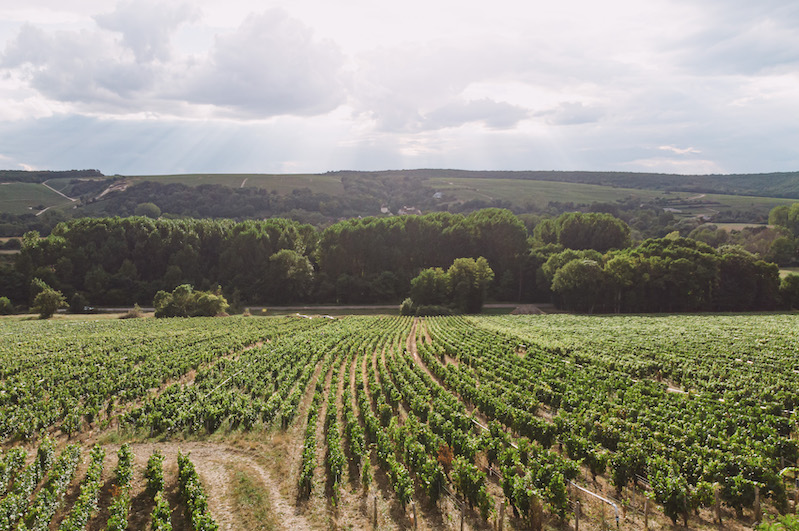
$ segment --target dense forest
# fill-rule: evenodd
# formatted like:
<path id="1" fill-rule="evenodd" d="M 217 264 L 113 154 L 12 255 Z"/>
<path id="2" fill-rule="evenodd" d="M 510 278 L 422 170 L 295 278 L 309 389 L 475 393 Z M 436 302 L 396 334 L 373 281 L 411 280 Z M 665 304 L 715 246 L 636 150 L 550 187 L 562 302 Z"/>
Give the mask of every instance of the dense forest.
<path id="1" fill-rule="evenodd" d="M 486 258 L 493 275 L 486 294 L 493 300 L 532 302 L 552 301 L 564 309 L 586 312 L 745 311 L 799 306 L 799 275 L 781 280 L 775 257 L 790 263 L 797 257 L 794 218 L 799 219 L 799 206 L 773 212 L 775 227 L 740 231 L 722 238 L 710 226 L 686 239 L 676 230 L 663 237 L 638 240 L 629 224 L 607 212 L 569 213 L 552 218 L 521 218 L 504 209 L 484 209 L 466 215 L 440 212 L 419 216 L 372 217 L 340 221 L 322 230 L 291 220 L 276 218 L 261 221 L 129 218 L 82 218 L 59 224 L 45 239 L 33 232 L 26 234 L 14 261 L 1 264 L 0 294 L 22 308 L 32 303 L 32 285 L 44 284 L 62 292 L 75 308 L 84 305 L 150 305 L 156 293 L 184 285 L 225 294 L 232 306 L 310 302 L 366 303 L 398 303 L 410 294 L 412 279 L 428 268 L 448 268 L 457 258 Z"/>

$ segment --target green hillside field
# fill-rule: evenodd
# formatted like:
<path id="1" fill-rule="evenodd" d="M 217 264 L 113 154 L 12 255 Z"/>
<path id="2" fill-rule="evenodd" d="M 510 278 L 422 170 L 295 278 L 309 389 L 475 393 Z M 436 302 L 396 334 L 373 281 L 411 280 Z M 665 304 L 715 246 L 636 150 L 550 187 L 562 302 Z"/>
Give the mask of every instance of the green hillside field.
<path id="1" fill-rule="evenodd" d="M 44 185 L 36 183 L 26 183 L 15 182 L 0 184 L 0 213 L 6 213 L 18 215 L 23 214 L 35 213 L 46 207 L 55 207 L 71 204 L 69 200 L 44 186 Z"/>
<path id="2" fill-rule="evenodd" d="M 335 196 L 340 196 L 345 193 L 341 183 L 341 177 L 334 174 L 184 174 L 180 175 L 132 176 L 125 178 L 133 183 L 144 181 L 151 181 L 163 184 L 177 183 L 193 186 L 197 186 L 205 184 L 220 185 L 236 188 L 252 187 L 275 191 L 280 194 L 286 194 L 295 189 L 308 188 L 317 193 L 324 193 Z"/>
<path id="3" fill-rule="evenodd" d="M 639 199 L 643 202 L 662 200 L 665 206 L 677 209 L 685 216 L 708 215 L 727 210 L 748 210 L 767 216 L 770 209 L 778 205 L 795 203 L 794 199 L 717 194 L 698 194 L 690 192 L 671 192 L 653 189 L 639 189 L 567 182 L 521 179 L 456 177 L 432 177 L 423 179 L 422 183 L 452 198 L 454 202 L 503 200 L 517 207 L 532 205 L 541 208 L 552 202 L 587 204 L 598 202 L 614 202 L 631 198 Z M 194 174 L 126 177 L 131 183 L 151 181 L 163 184 L 176 183 L 194 186 L 209 184 L 237 187 L 255 187 L 286 194 L 295 189 L 309 188 L 314 192 L 340 197 L 346 193 L 338 173 L 322 174 Z"/>

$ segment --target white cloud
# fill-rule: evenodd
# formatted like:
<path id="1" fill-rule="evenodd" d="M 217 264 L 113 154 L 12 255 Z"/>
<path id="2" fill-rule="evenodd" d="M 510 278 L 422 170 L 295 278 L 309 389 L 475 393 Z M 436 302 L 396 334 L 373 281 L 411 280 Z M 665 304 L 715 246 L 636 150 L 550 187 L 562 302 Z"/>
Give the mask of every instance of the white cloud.
<path id="1" fill-rule="evenodd" d="M 555 108 L 536 113 L 536 116 L 540 116 L 545 118 L 549 124 L 556 125 L 574 125 L 591 123 L 596 122 L 601 118 L 604 112 L 602 108 L 596 105 L 585 105 L 581 102 L 562 102 Z"/>
<path id="2" fill-rule="evenodd" d="M 651 158 L 635 160 L 625 164 L 629 171 L 638 171 L 689 175 L 702 174 L 721 174 L 726 172 L 724 168 L 716 162 L 711 160 L 678 160 L 660 157 L 653 157 Z"/>
<path id="3" fill-rule="evenodd" d="M 177 28 L 184 23 L 197 20 L 201 12 L 189 4 L 172 5 L 168 3 L 145 0 L 132 0 L 118 3 L 114 12 L 94 16 L 99 27 L 115 32 L 121 33 L 124 46 L 134 52 L 137 62 L 144 63 L 156 60 L 169 60 L 172 51 L 170 42 Z"/>
<path id="4" fill-rule="evenodd" d="M 74 103 L 78 112 L 121 115 L 151 112 L 167 116 L 234 115 L 244 119 L 259 119 L 286 114 L 309 116 L 329 112 L 345 101 L 342 67 L 343 57 L 333 43 L 314 40 L 312 31 L 280 9 L 248 17 L 237 30 L 219 35 L 212 49 L 205 55 L 173 58 L 169 40 L 179 25 L 195 16 L 194 10 L 179 5 L 148 27 L 147 17 L 129 18 L 128 13 L 150 14 L 158 7 L 149 3 L 123 4 L 113 13 L 96 17 L 100 28 L 50 32 L 29 24 L 24 25 L 4 50 L 0 64 L 8 73 L 26 79 L 32 88 L 51 100 Z"/>
<path id="5" fill-rule="evenodd" d="M 57 101 L 90 104 L 114 105 L 124 108 L 136 103 L 130 98 L 151 86 L 155 72 L 152 66 L 136 64 L 117 44 L 110 33 L 92 31 L 70 32 L 63 31 L 49 33 L 27 23 L 20 31 L 15 39 L 7 45 L 2 57 L 1 66 L 29 80 L 31 87 L 43 95 Z"/>
<path id="6" fill-rule="evenodd" d="M 525 169 L 642 169 L 662 171 L 782 171 L 799 168 L 799 132 L 792 118 L 799 113 L 799 47 L 799 4 L 782 0 L 609 0 L 603 3 L 567 0 L 542 8 L 512 0 L 497 0 L 490 6 L 469 2 L 409 0 L 388 6 L 368 1 L 270 0 L 267 12 L 258 0 L 120 0 L 31 0 L 0 8 L 0 79 L 0 138 L 8 155 L 41 167 L 104 167 L 119 171 L 153 171 L 158 164 L 172 168 L 261 169 L 301 168 L 313 170 L 431 166 Z M 205 143 L 197 149 L 191 135 L 200 134 Z M 265 150 L 267 142 L 281 149 Z"/>
<path id="7" fill-rule="evenodd" d="M 329 112 L 344 103 L 346 95 L 343 87 L 342 68 L 345 60 L 334 43 L 315 40 L 311 30 L 282 10 L 274 9 L 261 14 L 249 16 L 235 32 L 219 35 L 208 58 L 191 66 L 174 96 L 177 100 L 185 97 L 189 102 L 216 105 L 253 113 L 250 117 L 258 118 L 284 114 L 311 115 Z"/>
<path id="8" fill-rule="evenodd" d="M 664 145 L 658 147 L 659 150 L 668 151 L 679 155 L 692 154 L 698 154 L 702 151 L 692 147 L 684 148 L 679 148 L 675 146 L 671 145 Z"/>

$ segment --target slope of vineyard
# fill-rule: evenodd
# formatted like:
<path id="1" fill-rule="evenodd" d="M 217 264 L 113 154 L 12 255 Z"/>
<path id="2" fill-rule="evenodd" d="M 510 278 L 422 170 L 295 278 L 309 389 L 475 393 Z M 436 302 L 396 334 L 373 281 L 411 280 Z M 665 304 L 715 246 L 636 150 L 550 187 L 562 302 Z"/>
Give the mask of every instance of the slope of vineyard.
<path id="1" fill-rule="evenodd" d="M 799 397 L 799 315 L 603 316 L 544 315 L 475 317 L 349 317 L 343 318 L 253 317 L 107 321 L 0 321 L 0 529 L 409 529 L 574 528 L 579 514 L 579 529 L 668 529 L 679 523 L 691 529 L 716 528 L 720 516 L 725 529 L 748 529 L 764 515 L 794 512 L 797 492 L 793 479 L 799 453 L 796 407 Z"/>

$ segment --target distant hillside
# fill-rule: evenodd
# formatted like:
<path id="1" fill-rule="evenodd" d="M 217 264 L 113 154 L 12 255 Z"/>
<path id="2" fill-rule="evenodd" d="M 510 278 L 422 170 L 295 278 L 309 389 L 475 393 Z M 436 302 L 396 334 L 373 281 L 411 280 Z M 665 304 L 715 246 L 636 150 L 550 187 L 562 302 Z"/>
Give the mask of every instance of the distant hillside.
<path id="1" fill-rule="evenodd" d="M 69 178 L 100 178 L 105 177 L 99 170 L 89 169 L 91 170 L 43 171 L 5 170 L 0 170 L 0 183 L 14 182 L 39 183 L 52 179 Z"/>
<path id="2" fill-rule="evenodd" d="M 370 174 L 378 176 L 404 175 L 425 178 L 467 178 L 548 181 L 587 184 L 612 187 L 666 191 L 676 191 L 766 197 L 799 198 L 799 172 L 766 173 L 762 174 L 694 175 L 623 172 L 553 171 L 483 171 L 428 169 L 396 170 L 376 172 L 355 172 L 343 171 L 329 173 L 345 175 L 357 175 Z"/>
<path id="3" fill-rule="evenodd" d="M 487 207 L 507 208 L 518 214 L 556 215 L 570 210 L 595 210 L 634 217 L 633 210 L 647 209 L 656 217 L 664 211 L 678 219 L 709 220 L 716 222 L 765 223 L 771 208 L 799 200 L 799 172 L 760 174 L 709 175 L 677 175 L 646 173 L 535 171 L 476 171 L 437 169 L 366 171 L 334 171 L 321 174 L 198 174 L 107 177 L 97 170 L 47 171 L 0 171 L 0 236 L 17 236 L 30 229 L 46 233 L 59 221 L 75 217 L 126 216 L 143 213 L 175 217 L 254 219 L 283 217 L 319 226 L 352 217 L 394 215 L 403 213 L 443 211 L 463 214 Z"/>

